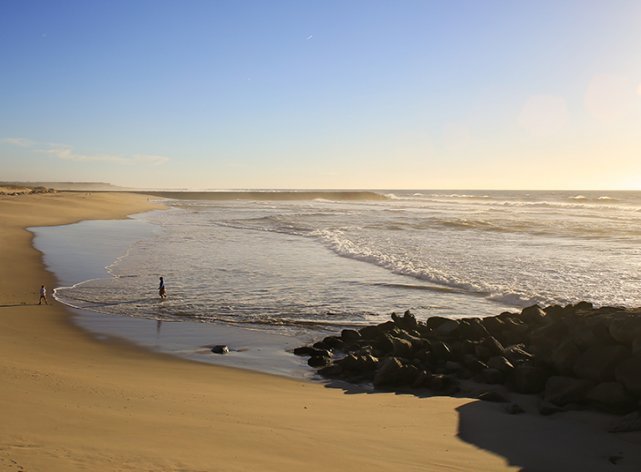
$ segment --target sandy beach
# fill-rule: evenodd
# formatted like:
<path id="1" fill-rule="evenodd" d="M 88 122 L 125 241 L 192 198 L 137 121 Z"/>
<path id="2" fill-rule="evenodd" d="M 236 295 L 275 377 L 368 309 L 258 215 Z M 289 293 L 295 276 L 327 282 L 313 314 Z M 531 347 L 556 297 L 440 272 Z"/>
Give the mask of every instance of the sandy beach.
<path id="1" fill-rule="evenodd" d="M 62 304 L 38 305 L 38 288 L 44 283 L 51 293 L 57 282 L 43 267 L 41 254 L 33 248 L 27 227 L 66 224 L 86 219 L 114 219 L 159 207 L 148 196 L 116 193 L 59 193 L 0 197 L 0 374 L 3 382 L 0 391 L 0 470 L 48 471 L 103 470 L 250 471 L 347 470 L 446 471 L 555 470 L 639 470 L 638 436 L 607 435 L 603 429 L 607 417 L 578 414 L 563 421 L 531 415 L 511 416 L 499 411 L 498 406 L 466 398 L 432 397 L 386 393 L 366 394 L 263 374 L 195 363 L 148 351 L 115 339 L 99 341 L 73 324 Z"/>

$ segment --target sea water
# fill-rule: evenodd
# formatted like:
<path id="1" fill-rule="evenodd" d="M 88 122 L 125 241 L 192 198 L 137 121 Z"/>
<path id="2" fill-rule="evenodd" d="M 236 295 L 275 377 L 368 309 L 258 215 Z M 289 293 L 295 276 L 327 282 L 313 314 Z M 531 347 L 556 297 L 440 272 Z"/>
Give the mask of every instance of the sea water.
<path id="1" fill-rule="evenodd" d="M 276 199 L 275 192 L 253 193 L 250 199 L 241 199 L 234 193 L 191 200 L 185 198 L 168 200 L 171 209 L 136 216 L 134 221 L 153 229 L 130 239 L 129 245 L 107 263 L 107 271 L 100 276 L 93 274 L 56 289 L 55 298 L 71 306 L 103 314 L 171 321 L 193 321 L 248 327 L 288 334 L 324 332 L 385 321 L 391 312 L 410 310 L 421 320 L 435 315 L 454 317 L 488 316 L 534 304 L 563 304 L 586 300 L 598 305 L 641 306 L 641 192 L 591 192 L 423 191 L 383 191 L 352 198 L 351 194 L 306 193 L 303 199 Z M 169 297 L 162 302 L 157 295 L 158 279 L 163 275 Z M 94 237 L 109 239 L 108 232 Z"/>

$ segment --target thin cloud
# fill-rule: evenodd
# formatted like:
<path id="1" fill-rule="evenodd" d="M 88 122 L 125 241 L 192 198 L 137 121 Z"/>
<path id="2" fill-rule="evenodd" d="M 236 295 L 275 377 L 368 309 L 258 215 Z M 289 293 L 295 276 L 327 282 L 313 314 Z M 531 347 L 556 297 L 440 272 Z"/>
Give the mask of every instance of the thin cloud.
<path id="1" fill-rule="evenodd" d="M 18 137 L 10 137 L 2 139 L 2 142 L 8 144 L 13 145 L 19 147 L 29 147 L 33 146 L 33 142 L 27 139 Z"/>
<path id="2" fill-rule="evenodd" d="M 51 156 L 61 160 L 79 162 L 108 162 L 123 165 L 139 164 L 148 165 L 160 165 L 170 161 L 167 156 L 140 154 L 130 155 L 108 154 L 85 154 L 77 153 L 70 145 L 58 143 L 39 143 L 23 138 L 6 138 L 1 141 L 18 147 L 30 148 L 39 153 Z"/>

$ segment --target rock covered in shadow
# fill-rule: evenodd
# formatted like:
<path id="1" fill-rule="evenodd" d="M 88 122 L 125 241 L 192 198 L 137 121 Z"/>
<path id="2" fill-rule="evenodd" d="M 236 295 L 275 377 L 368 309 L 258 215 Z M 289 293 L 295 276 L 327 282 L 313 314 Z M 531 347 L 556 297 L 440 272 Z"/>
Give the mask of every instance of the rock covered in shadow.
<path id="1" fill-rule="evenodd" d="M 457 319 L 445 317 L 432 317 L 420 322 L 407 310 L 402 316 L 393 313 L 390 321 L 356 330 L 344 328 L 339 335 L 326 337 L 310 346 L 294 349 L 295 354 L 310 357 L 309 363 L 320 369 L 319 375 L 355 383 L 370 382 L 377 388 L 400 390 L 411 388 L 428 388 L 434 392 L 450 394 L 458 389 L 460 380 L 469 379 L 479 383 L 501 385 L 520 393 L 541 395 L 541 414 L 548 414 L 570 408 L 594 408 L 610 412 L 627 412 L 638 406 L 641 398 L 641 308 L 605 307 L 596 308 L 585 301 L 574 305 L 541 307 L 536 305 L 523 309 L 520 313 L 504 312 L 494 317 Z"/>

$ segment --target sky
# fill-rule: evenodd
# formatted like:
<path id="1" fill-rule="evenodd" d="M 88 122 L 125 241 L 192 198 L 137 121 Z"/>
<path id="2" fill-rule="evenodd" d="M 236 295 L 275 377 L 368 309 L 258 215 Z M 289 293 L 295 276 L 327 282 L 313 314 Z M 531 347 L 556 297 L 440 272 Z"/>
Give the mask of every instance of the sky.
<path id="1" fill-rule="evenodd" d="M 641 1 L 576 1 L 450 1 L 304 0 L 288 1 L 0 0 L 0 181 L 95 181 L 145 188 L 241 189 L 245 188 L 382 189 L 641 189 Z"/>

